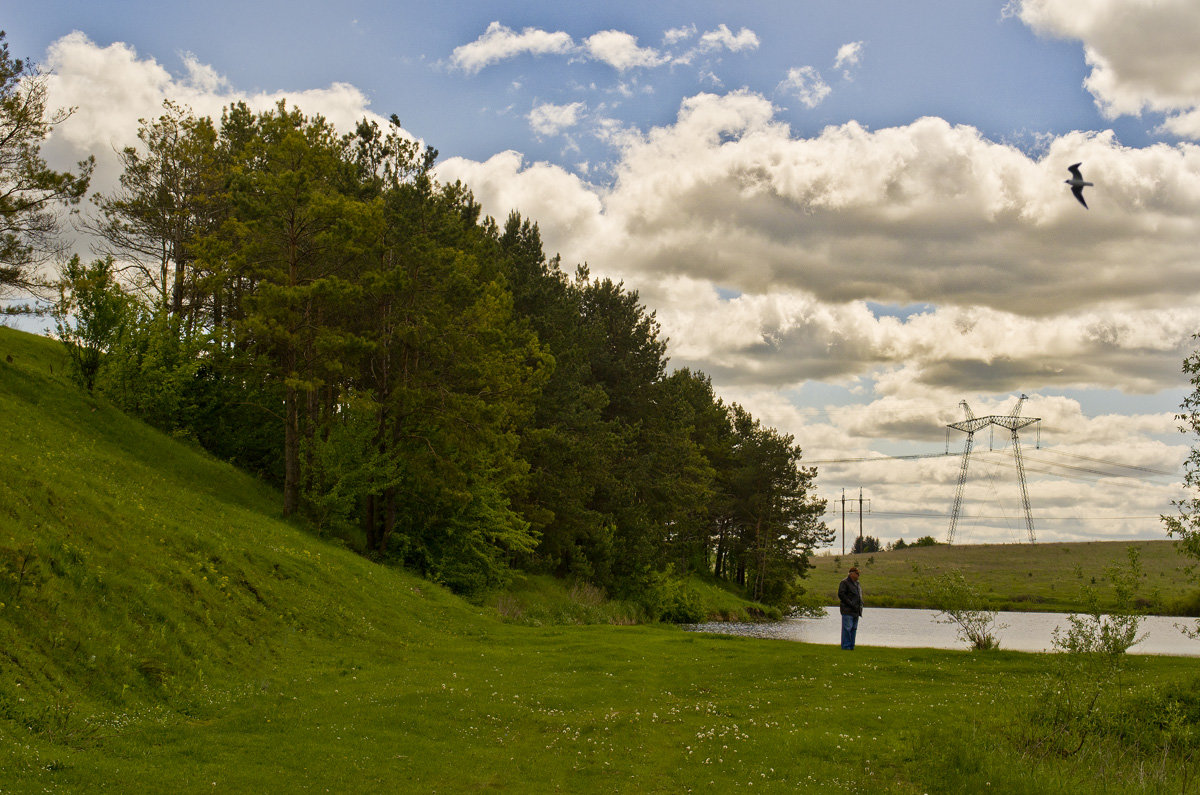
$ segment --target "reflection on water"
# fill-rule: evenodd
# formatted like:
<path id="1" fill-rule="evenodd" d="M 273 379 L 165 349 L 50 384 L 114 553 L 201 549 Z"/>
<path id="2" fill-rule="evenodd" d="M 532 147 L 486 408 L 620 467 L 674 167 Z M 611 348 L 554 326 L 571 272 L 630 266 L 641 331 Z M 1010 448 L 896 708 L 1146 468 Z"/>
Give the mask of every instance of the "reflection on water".
<path id="1" fill-rule="evenodd" d="M 968 648 L 968 644 L 957 637 L 956 626 L 936 622 L 937 612 L 932 610 L 889 608 L 868 609 L 860 621 L 856 642 L 858 646 L 875 646 L 958 649 Z M 688 630 L 835 645 L 840 642 L 840 616 L 835 608 L 828 608 L 821 618 L 798 618 L 766 623 L 713 622 L 690 626 Z M 1046 651 L 1052 648 L 1052 633 L 1056 626 L 1068 630 L 1067 613 L 999 612 L 997 621 L 1004 626 L 997 633 L 1002 649 L 1024 651 Z M 1156 616 L 1147 616 L 1139 632 L 1147 633 L 1145 639 L 1130 649 L 1130 653 L 1200 656 L 1200 640 L 1188 638 L 1175 625 L 1196 626 L 1196 619 Z"/>

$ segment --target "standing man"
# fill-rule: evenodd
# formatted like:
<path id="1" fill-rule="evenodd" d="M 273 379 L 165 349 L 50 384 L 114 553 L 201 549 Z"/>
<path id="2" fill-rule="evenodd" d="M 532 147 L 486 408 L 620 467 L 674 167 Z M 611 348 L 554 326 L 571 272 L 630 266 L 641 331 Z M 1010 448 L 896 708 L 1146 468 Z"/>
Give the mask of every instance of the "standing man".
<path id="1" fill-rule="evenodd" d="M 859 568 L 851 566 L 847 577 L 839 583 L 838 594 L 842 622 L 841 641 L 841 648 L 845 650 L 854 650 L 856 634 L 859 621 L 863 611 L 863 602 L 861 588 L 858 583 L 859 577 Z"/>

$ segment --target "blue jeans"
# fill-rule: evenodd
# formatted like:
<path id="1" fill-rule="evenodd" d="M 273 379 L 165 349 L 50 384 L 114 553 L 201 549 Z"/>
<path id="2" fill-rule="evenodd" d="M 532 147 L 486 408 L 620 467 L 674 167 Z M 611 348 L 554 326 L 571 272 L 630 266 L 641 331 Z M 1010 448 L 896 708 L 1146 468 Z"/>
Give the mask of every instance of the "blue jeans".
<path id="1" fill-rule="evenodd" d="M 860 617 L 856 615 L 842 615 L 841 648 L 845 650 L 853 650 L 855 646 L 855 641 L 857 629 Z"/>

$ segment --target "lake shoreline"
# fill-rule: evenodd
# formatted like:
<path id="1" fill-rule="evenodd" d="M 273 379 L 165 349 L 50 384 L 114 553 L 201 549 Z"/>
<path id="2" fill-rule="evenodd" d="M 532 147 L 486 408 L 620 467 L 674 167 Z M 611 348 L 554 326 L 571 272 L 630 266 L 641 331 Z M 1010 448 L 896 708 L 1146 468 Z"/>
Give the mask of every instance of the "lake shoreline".
<path id="1" fill-rule="evenodd" d="M 956 627 L 938 620 L 939 612 L 931 609 L 868 607 L 859 626 L 857 646 L 882 646 L 896 648 L 965 649 L 970 646 L 958 637 Z M 685 626 L 688 631 L 830 645 L 839 644 L 840 616 L 835 608 L 829 607 L 820 618 L 790 618 L 775 622 L 710 622 Z M 1064 632 L 1070 612 L 997 611 L 997 634 L 1001 650 L 1037 653 L 1053 651 L 1053 631 L 1060 627 Z M 1174 616 L 1155 615 L 1145 617 L 1141 628 L 1146 637 L 1129 650 L 1129 654 L 1193 657 L 1200 657 L 1200 639 L 1188 638 L 1177 626 L 1193 626 L 1193 622 Z"/>

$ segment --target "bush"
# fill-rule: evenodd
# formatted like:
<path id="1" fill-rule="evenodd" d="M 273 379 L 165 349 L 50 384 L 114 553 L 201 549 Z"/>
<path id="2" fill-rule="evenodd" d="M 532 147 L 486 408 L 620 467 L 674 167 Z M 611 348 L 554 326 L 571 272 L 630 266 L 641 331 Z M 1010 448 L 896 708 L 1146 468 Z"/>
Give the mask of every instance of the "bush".
<path id="1" fill-rule="evenodd" d="M 673 567 L 669 566 L 666 570 L 650 572 L 646 583 L 636 598 L 638 602 L 652 619 L 675 623 L 699 623 L 706 618 L 700 595 L 687 582 L 675 575 Z"/>
<path id="2" fill-rule="evenodd" d="M 119 333 L 129 313 L 130 301 L 115 280 L 113 258 L 100 259 L 85 267 L 76 254 L 63 268 L 58 285 L 59 297 L 52 310 L 58 336 L 68 347 L 73 376 L 89 393 L 93 391 L 103 363 L 103 357 Z"/>
<path id="3" fill-rule="evenodd" d="M 943 574 L 922 577 L 920 566 L 913 565 L 913 569 L 927 598 L 939 612 L 937 622 L 956 625 L 959 639 L 970 643 L 974 650 L 988 650 L 1000 648 L 995 634 L 1006 626 L 996 623 L 997 612 L 987 606 L 983 597 L 967 580 L 961 571 L 955 569 Z"/>
<path id="4" fill-rule="evenodd" d="M 1120 704 L 1128 691 L 1121 678 L 1127 650 L 1142 639 L 1137 633 L 1143 617 L 1136 606 L 1136 589 L 1143 578 L 1138 549 L 1131 545 L 1127 550 L 1128 562 L 1125 566 L 1109 566 L 1105 571 L 1116 595 L 1116 606 L 1106 614 L 1101 610 L 1096 589 L 1090 584 L 1082 584 L 1080 599 L 1089 608 L 1083 613 L 1068 616 L 1069 628 L 1065 633 L 1056 628 L 1052 636 L 1054 648 L 1059 653 L 1026 721 L 1026 748 L 1034 753 L 1070 756 L 1097 744 L 1105 734 L 1113 734 L 1112 722 L 1131 719 L 1140 720 L 1147 716 L 1130 715 Z"/>

